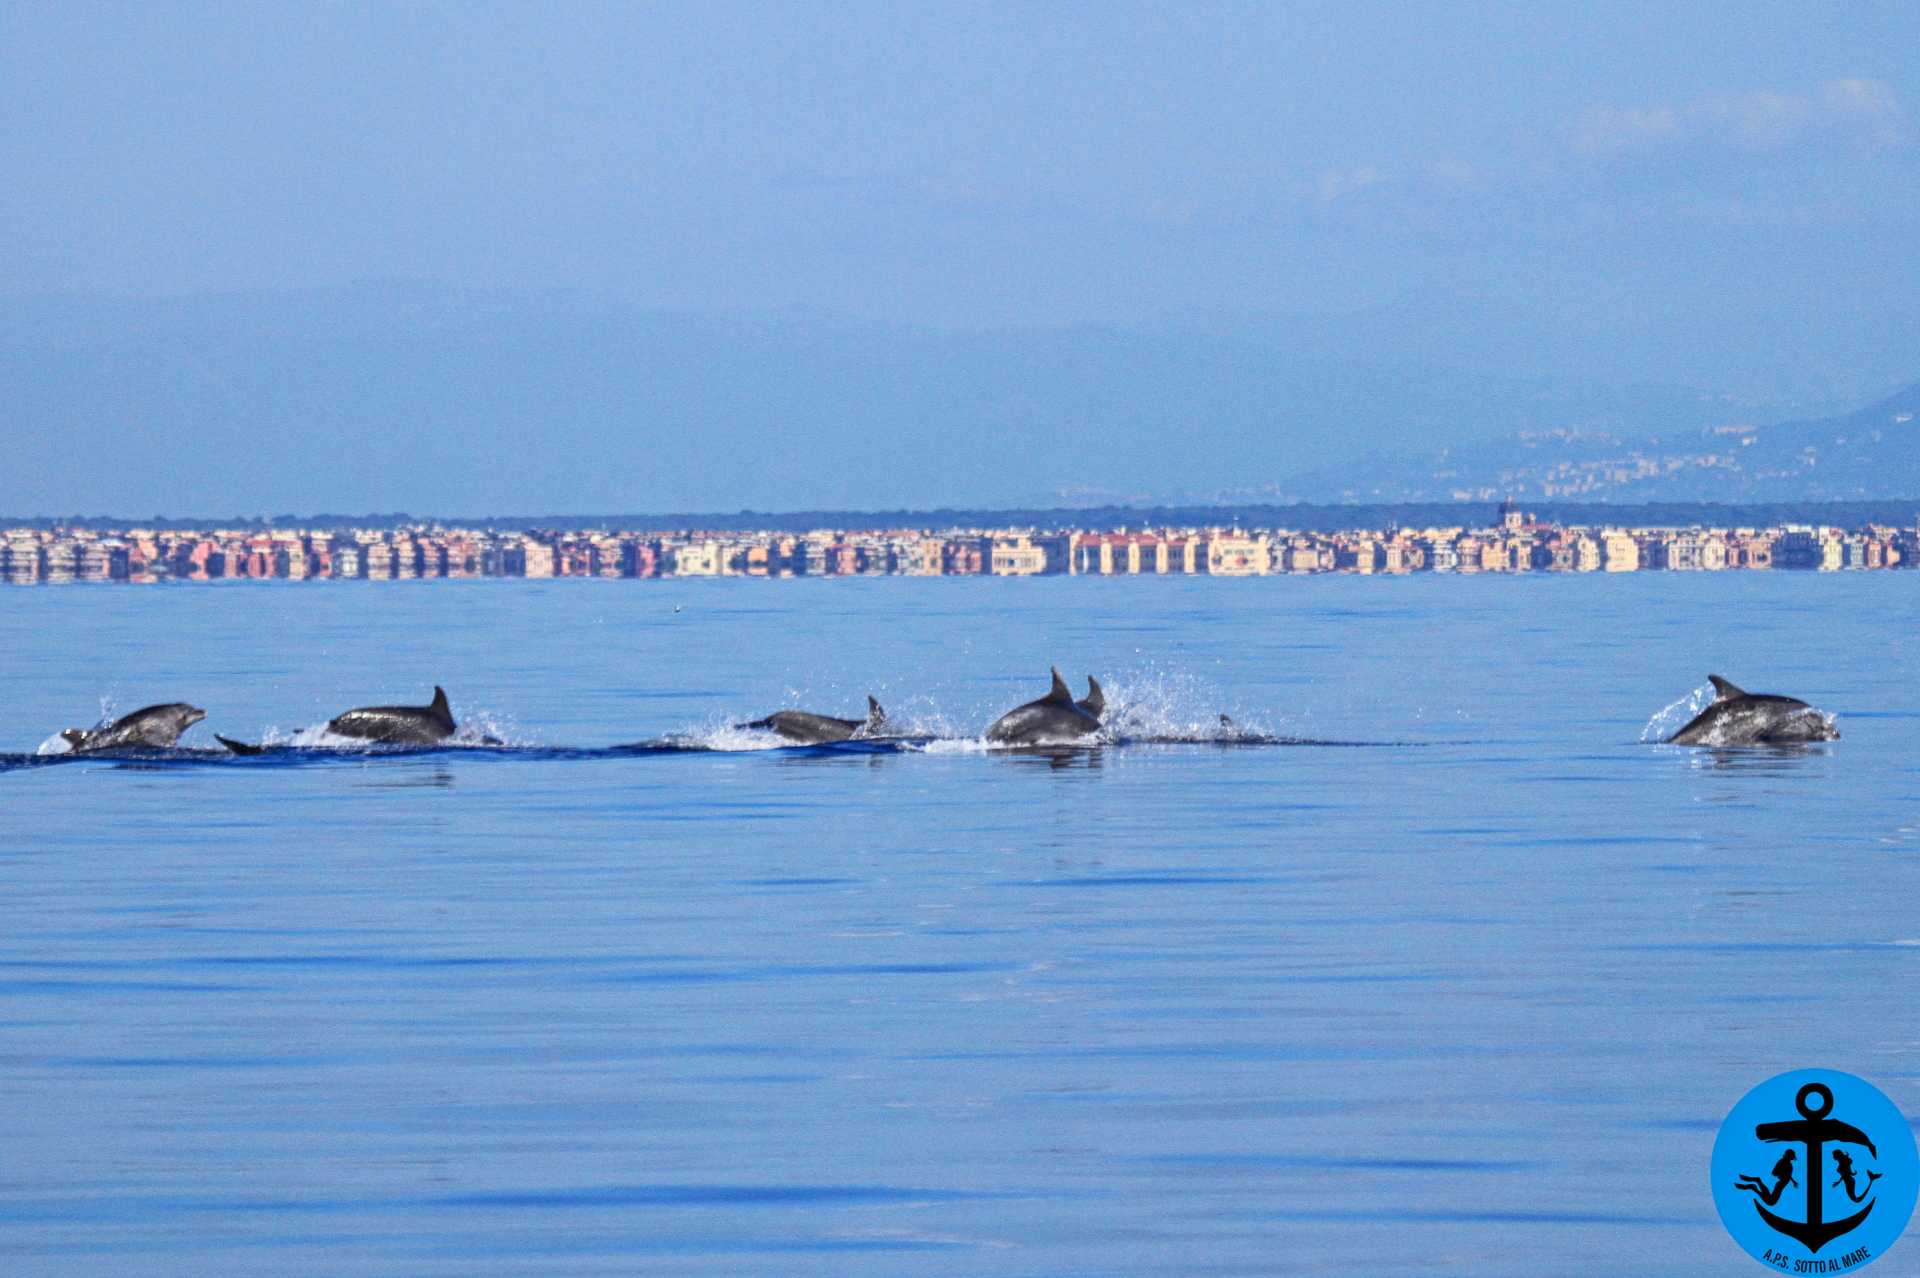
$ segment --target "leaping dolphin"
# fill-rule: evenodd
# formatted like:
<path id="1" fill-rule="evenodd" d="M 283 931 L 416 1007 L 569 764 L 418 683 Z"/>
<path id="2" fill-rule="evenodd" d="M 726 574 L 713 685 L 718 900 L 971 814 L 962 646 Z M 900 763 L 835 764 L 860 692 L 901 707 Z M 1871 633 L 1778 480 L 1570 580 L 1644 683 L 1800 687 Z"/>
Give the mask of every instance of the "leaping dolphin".
<path id="1" fill-rule="evenodd" d="M 1052 686 L 1047 696 L 1015 708 L 997 719 L 985 732 L 988 742 L 1021 745 L 1056 745 L 1080 743 L 1100 730 L 1099 718 L 1077 702 L 1055 668 L 1051 671 Z M 1104 697 L 1094 683 L 1088 699 L 1104 710 Z"/>
<path id="2" fill-rule="evenodd" d="M 104 726 L 89 730 L 70 729 L 60 732 L 74 753 L 121 748 L 171 748 L 185 731 L 206 717 L 205 710 L 186 703 L 164 703 L 141 708 Z"/>
<path id="3" fill-rule="evenodd" d="M 1839 739 L 1840 733 L 1830 717 L 1800 699 L 1770 694 L 1750 694 L 1717 675 L 1708 676 L 1715 690 L 1715 701 L 1668 739 L 1669 743 L 1685 745 L 1738 746 L 1761 744 L 1791 744 Z"/>
<path id="4" fill-rule="evenodd" d="M 799 710 L 782 710 L 756 721 L 740 725 L 746 728 L 769 730 L 788 740 L 804 744 L 821 744 L 868 738 L 879 735 L 885 728 L 887 721 L 884 710 L 874 697 L 868 695 L 868 715 L 864 721 L 840 718 Z"/>

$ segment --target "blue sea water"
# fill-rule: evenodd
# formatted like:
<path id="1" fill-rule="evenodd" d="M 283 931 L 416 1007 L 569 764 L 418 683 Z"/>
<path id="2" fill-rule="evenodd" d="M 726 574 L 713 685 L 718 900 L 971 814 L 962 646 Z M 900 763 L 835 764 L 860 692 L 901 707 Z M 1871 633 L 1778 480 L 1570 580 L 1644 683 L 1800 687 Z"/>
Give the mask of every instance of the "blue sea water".
<path id="1" fill-rule="evenodd" d="M 1753 1272 L 1717 1223 L 1706 1174 L 1716 1126 L 1753 1083 L 1803 1065 L 1851 1070 L 1920 1115 L 1920 787 L 1914 573 L 1377 579 L 510 582 L 36 588 L 1 591 L 0 818 L 0 1268 L 9 1273 L 1101 1274 Z M 59 730 L 153 701 L 189 699 L 210 713 L 189 735 L 291 741 L 348 705 L 426 700 L 441 683 L 460 717 L 518 748 L 176 763 L 26 760 Z M 1094 672 L 1140 736 L 1206 736 L 1218 715 L 1307 745 L 1130 744 L 1048 757 L 967 744 L 997 712 L 1043 692 L 1050 662 L 1076 681 Z M 1801 751 L 1691 751 L 1641 740 L 1713 673 L 1835 712 L 1844 738 Z M 725 726 L 791 704 L 857 717 L 869 691 L 936 744 L 900 750 L 778 750 Z M 674 735 L 726 749 L 626 754 L 581 750 Z M 1920 1268 L 1910 1240 L 1881 1273 Z"/>

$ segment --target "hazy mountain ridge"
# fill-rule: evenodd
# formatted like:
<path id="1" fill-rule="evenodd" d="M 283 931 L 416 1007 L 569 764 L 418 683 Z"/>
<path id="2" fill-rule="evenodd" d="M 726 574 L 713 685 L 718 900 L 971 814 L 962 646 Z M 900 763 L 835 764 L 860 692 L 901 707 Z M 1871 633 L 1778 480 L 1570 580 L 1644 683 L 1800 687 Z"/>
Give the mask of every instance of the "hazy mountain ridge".
<path id="1" fill-rule="evenodd" d="M 1081 328 L 960 332 L 875 324 L 802 309 L 712 316 L 664 313 L 585 293 L 492 293 L 410 285 L 381 285 L 289 295 L 234 295 L 162 303 L 25 299 L 0 311 L 0 421 L 7 425 L 11 464 L 0 472 L 0 508 L 28 514 L 89 509 L 214 516 L 298 509 L 612 510 L 856 508 L 1007 505 L 1062 486 L 1133 496 L 1169 484 L 1201 493 L 1345 465 L 1369 447 L 1400 457 L 1490 434 L 1545 427 L 1683 432 L 1759 415 L 1753 407 L 1695 390 L 1541 381 L 1408 365 L 1295 357 L 1271 345 L 1202 335 Z M 75 474 L 72 456 L 98 459 Z"/>
<path id="2" fill-rule="evenodd" d="M 1615 431 L 1563 430 L 1522 432 L 1405 457 L 1374 452 L 1362 461 L 1314 469 L 1295 476 L 1280 487 L 1318 500 L 1383 502 L 1515 499 L 1638 502 L 1678 501 L 1759 502 L 1874 500 L 1909 494 L 1920 480 L 1920 382 L 1865 407 L 1836 417 L 1762 425 L 1732 424 L 1681 432 L 1634 434 Z"/>

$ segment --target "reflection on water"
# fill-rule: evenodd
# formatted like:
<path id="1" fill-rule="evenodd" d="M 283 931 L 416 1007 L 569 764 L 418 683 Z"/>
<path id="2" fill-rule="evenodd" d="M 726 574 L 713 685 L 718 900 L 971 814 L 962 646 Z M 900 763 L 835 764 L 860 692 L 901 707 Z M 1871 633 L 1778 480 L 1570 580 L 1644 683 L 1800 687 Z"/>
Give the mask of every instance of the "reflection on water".
<path id="1" fill-rule="evenodd" d="M 820 583 L 645 583 L 618 590 L 507 582 L 404 589 L 12 592 L 0 624 L 15 681 L 0 743 L 22 757 L 71 706 L 177 688 L 246 740 L 400 688 L 445 683 L 464 717 L 519 724 L 516 749 L 19 763 L 0 774 L 0 1058 L 6 1062 L 4 1241 L 8 1272 L 562 1273 L 1589 1273 L 1598 1255 L 1648 1257 L 1672 1273 L 1742 1272 L 1715 1220 L 1704 1177 L 1717 1118 L 1757 1079 L 1800 1064 L 1843 1064 L 1920 1113 L 1911 1055 L 1920 1024 L 1898 992 L 1920 975 L 1908 628 L 1871 579 L 1644 575 L 1621 581 L 1049 582 L 834 582 L 832 609 L 769 602 L 821 598 Z M 986 750 L 973 740 L 781 750 L 709 731 L 785 701 L 853 705 L 869 688 L 958 739 L 1017 702 L 1047 659 L 1095 672 L 1156 732 L 1243 723 L 1297 747 L 1126 744 L 1050 751 Z M 1691 750 L 1635 743 L 1639 728 L 1702 670 L 1756 667 L 1765 684 L 1862 711 L 1841 742 L 1788 750 Z M 1815 615 L 1833 650 L 1886 653 L 1869 669 L 1793 641 Z M 370 625 L 388 639 L 374 672 L 357 659 Z M 636 619 L 687 604 L 667 636 Z M 600 624 L 619 644 L 565 643 Z"/>
<path id="2" fill-rule="evenodd" d="M 1044 766 L 1051 771 L 1062 772 L 1077 770 L 1096 771 L 1103 766 L 1106 750 L 1098 746 L 1031 746 L 1015 748 L 996 748 L 985 752 L 991 757 L 1029 766 Z"/>
<path id="3" fill-rule="evenodd" d="M 437 763 L 422 767 L 412 767 L 396 764 L 392 771 L 377 774 L 357 783 L 361 788 L 380 789 L 434 788 L 451 789 L 454 785 L 454 774 L 446 765 Z"/>
<path id="4" fill-rule="evenodd" d="M 1688 751 L 1688 764 L 1693 770 L 1720 773 L 1736 773 L 1771 776 L 1787 776 L 1806 769 L 1824 769 L 1829 762 L 1831 747 L 1824 744 L 1783 744 L 1742 747 L 1672 747 Z"/>

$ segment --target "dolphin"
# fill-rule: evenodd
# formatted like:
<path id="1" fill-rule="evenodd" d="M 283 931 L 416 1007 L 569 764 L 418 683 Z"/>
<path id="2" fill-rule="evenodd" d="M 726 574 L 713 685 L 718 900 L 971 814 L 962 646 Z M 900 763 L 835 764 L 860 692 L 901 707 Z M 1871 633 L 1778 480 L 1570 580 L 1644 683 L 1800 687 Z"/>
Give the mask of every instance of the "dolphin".
<path id="1" fill-rule="evenodd" d="M 103 726 L 91 730 L 69 729 L 60 733 L 74 753 L 120 748 L 171 748 L 185 731 L 206 717 L 205 710 L 185 703 L 167 703 L 144 707 Z"/>
<path id="2" fill-rule="evenodd" d="M 786 739 L 804 744 L 821 744 L 873 737 L 882 732 L 887 722 L 885 712 L 876 699 L 868 695 L 868 715 L 864 721 L 845 719 L 798 710 L 782 710 L 756 721 L 737 726 L 772 731 Z"/>
<path id="3" fill-rule="evenodd" d="M 1840 733 L 1830 717 L 1803 701 L 1789 697 L 1767 694 L 1750 694 L 1717 675 L 1708 676 L 1715 690 L 1715 701 L 1667 740 L 1671 743 L 1684 745 L 1735 746 L 1762 744 L 1788 744 L 1839 739 Z"/>
<path id="4" fill-rule="evenodd" d="M 451 737 L 456 729 L 444 690 L 436 685 L 434 700 L 427 706 L 376 706 L 350 709 L 328 722 L 327 731 L 336 735 L 388 745 L 434 745 Z M 257 756 L 276 748 L 244 742 L 216 734 L 216 739 L 234 755 Z M 497 737 L 485 735 L 478 739 L 481 745 L 498 746 L 505 744 Z"/>
<path id="5" fill-rule="evenodd" d="M 374 706 L 348 710 L 330 721 L 326 730 L 336 735 L 384 744 L 422 745 L 438 743 L 453 735 L 456 729 L 445 691 L 436 685 L 432 702 L 426 706 Z"/>
<path id="6" fill-rule="evenodd" d="M 1088 677 L 1089 691 L 1086 697 L 1074 704 L 1097 722 L 1103 718 L 1106 706 L 1103 689 L 1096 679 L 1090 675 Z"/>
<path id="7" fill-rule="evenodd" d="M 1052 672 L 1052 686 L 1047 696 L 1020 706 L 1001 716 L 986 730 L 986 740 L 995 743 L 1021 745 L 1055 745 L 1081 742 L 1100 731 L 1099 719 L 1075 700 L 1055 668 Z M 1087 699 L 1104 709 L 1104 699 L 1095 683 Z"/>

